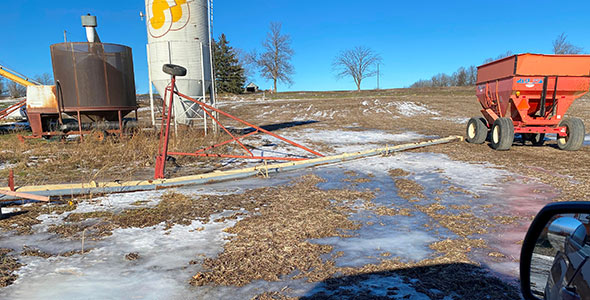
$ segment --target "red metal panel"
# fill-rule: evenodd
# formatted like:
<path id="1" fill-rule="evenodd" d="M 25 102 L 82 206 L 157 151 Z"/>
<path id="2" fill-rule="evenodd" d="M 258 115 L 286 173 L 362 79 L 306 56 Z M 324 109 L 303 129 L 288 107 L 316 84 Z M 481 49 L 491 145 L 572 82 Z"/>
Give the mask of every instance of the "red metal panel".
<path id="1" fill-rule="evenodd" d="M 532 54 L 529 53 L 518 55 L 516 74 L 524 76 L 590 76 L 590 55 L 552 55 Z"/>
<path id="2" fill-rule="evenodd" d="M 36 137 L 40 137 L 43 132 L 42 122 L 41 118 L 41 114 L 32 112 L 28 112 L 28 117 L 29 123 L 31 127 L 32 133 L 32 135 Z"/>
<path id="3" fill-rule="evenodd" d="M 516 56 L 512 56 L 506 58 L 489 63 L 478 67 L 477 82 L 479 84 L 494 80 L 502 79 L 508 77 L 513 76 L 515 71 L 515 64 Z"/>
<path id="4" fill-rule="evenodd" d="M 502 79 L 513 76 L 539 76 L 586 77 L 590 76 L 590 55 L 553 55 L 533 54 L 527 53 L 512 56 L 488 63 L 478 67 L 477 84 Z"/>

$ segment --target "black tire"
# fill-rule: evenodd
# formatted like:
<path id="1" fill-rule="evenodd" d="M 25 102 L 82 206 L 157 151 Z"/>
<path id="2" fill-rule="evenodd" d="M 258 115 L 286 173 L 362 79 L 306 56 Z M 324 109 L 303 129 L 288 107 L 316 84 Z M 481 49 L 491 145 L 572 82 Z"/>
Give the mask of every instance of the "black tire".
<path id="1" fill-rule="evenodd" d="M 509 150 L 513 144 L 514 138 L 514 126 L 512 120 L 509 118 L 498 118 L 494 123 L 491 130 L 491 147 L 496 150 L 502 151 Z"/>
<path id="2" fill-rule="evenodd" d="M 470 143 L 476 144 L 480 144 L 484 143 L 487 137 L 488 132 L 488 128 L 486 124 L 488 122 L 483 118 L 474 118 L 469 119 L 466 130 L 466 141 Z"/>
<path id="3" fill-rule="evenodd" d="M 544 144 L 545 140 L 545 133 L 541 133 L 537 134 L 531 134 L 531 136 L 529 140 L 532 142 L 533 146 L 541 146 Z"/>
<path id="4" fill-rule="evenodd" d="M 582 146 L 584 141 L 585 133 L 585 128 L 584 124 L 582 120 L 578 118 L 569 118 L 563 120 L 559 125 L 567 128 L 567 137 L 557 137 L 557 144 L 560 150 L 573 151 L 579 150 Z"/>
<path id="5" fill-rule="evenodd" d="M 170 75 L 180 77 L 186 76 L 187 72 L 187 69 L 181 66 L 172 64 L 164 64 L 162 68 L 163 72 Z"/>

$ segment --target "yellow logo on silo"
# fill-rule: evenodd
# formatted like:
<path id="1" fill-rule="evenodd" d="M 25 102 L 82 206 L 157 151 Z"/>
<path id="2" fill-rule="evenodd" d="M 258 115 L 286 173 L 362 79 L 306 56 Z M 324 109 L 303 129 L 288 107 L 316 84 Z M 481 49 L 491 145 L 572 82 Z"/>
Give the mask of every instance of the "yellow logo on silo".
<path id="1" fill-rule="evenodd" d="M 180 30 L 186 26 L 190 19 L 190 11 L 188 3 L 191 0 L 153 0 L 147 8 L 148 18 L 148 31 L 151 36 L 157 38 L 161 37 L 172 31 L 176 31 Z"/>

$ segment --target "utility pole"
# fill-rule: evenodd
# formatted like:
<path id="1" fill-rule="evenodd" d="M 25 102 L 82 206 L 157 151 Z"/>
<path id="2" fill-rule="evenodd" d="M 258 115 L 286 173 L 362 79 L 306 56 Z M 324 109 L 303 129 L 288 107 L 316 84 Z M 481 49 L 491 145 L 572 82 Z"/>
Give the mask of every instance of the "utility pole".
<path id="1" fill-rule="evenodd" d="M 64 30 L 64 43 L 67 43 L 67 32 L 68 31 Z"/>
<path id="2" fill-rule="evenodd" d="M 377 67 L 377 90 L 381 89 L 380 88 L 380 65 L 378 62 Z"/>

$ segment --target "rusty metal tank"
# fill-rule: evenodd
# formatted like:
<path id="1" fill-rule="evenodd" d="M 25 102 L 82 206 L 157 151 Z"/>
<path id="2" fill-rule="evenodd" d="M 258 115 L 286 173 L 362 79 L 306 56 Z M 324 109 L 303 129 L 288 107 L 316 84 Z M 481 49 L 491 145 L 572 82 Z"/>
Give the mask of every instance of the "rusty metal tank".
<path id="1" fill-rule="evenodd" d="M 131 48 L 121 45 L 114 44 L 81 42 L 75 43 L 59 43 L 51 46 L 51 52 L 58 105 L 58 109 L 62 112 L 73 116 L 80 114 L 81 118 L 93 122 L 101 120 L 114 121 L 137 109 L 132 53 Z"/>

